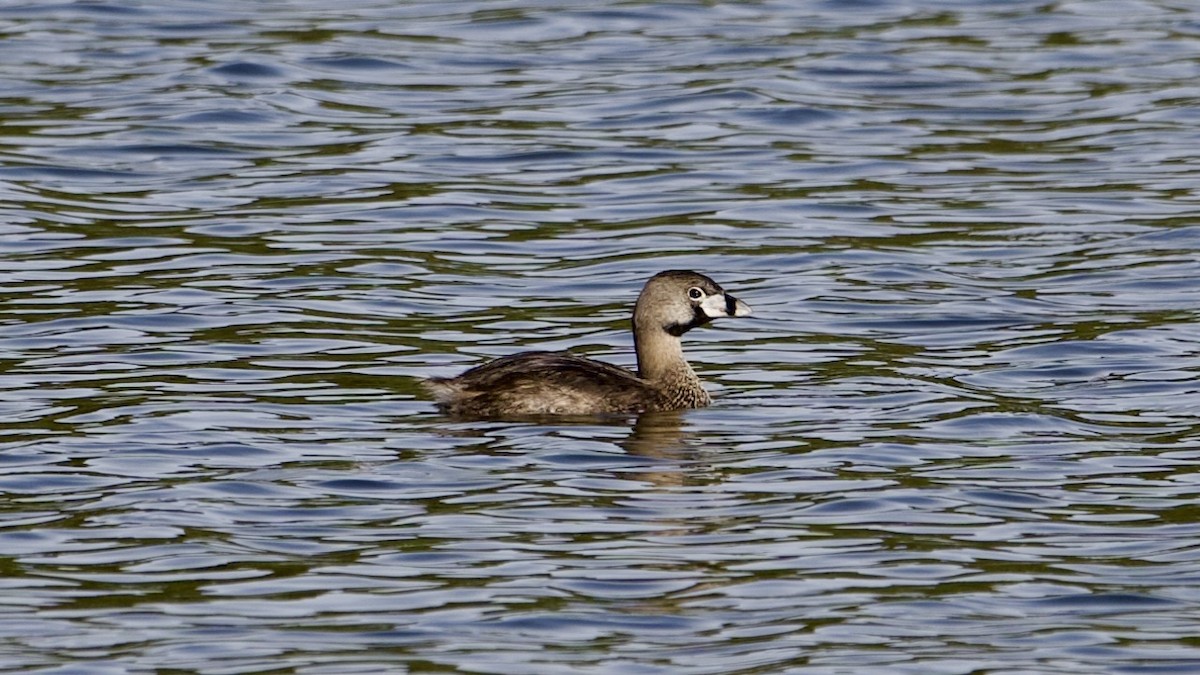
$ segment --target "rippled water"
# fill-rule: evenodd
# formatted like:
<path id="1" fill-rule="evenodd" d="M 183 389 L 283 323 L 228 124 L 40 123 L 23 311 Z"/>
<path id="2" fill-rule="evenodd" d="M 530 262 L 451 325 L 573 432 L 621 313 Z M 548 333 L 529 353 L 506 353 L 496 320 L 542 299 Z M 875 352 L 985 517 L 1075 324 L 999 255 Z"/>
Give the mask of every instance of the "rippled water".
<path id="1" fill-rule="evenodd" d="M 30 672 L 927 673 L 1195 672 L 1200 666 L 1200 377 L 1198 189 L 1200 16 L 1188 2 L 567 2 L 175 2 L 12 3 L 0 7 L 0 467 L 0 668 Z M 615 423 L 511 424 L 447 420 L 421 398 L 415 381 L 526 348 L 568 348 L 631 366 L 627 313 L 644 278 L 669 267 L 704 270 L 755 307 L 756 316 L 689 334 L 689 355 L 718 398 L 713 408 Z"/>

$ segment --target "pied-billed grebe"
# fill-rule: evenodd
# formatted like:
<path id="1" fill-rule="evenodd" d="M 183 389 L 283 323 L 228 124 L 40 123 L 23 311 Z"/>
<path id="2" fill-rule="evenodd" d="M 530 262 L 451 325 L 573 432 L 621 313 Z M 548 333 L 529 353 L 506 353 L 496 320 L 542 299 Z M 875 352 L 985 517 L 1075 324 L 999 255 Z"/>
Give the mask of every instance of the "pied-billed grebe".
<path id="1" fill-rule="evenodd" d="M 706 406 L 712 401 L 684 356 L 680 339 L 683 334 L 718 317 L 739 317 L 751 314 L 750 307 L 727 293 L 709 277 L 690 271 L 666 271 L 653 276 L 645 285 L 637 301 L 632 321 L 638 372 L 564 352 L 526 352 L 504 357 L 471 369 L 454 378 L 432 378 L 422 382 L 443 412 L 464 417 L 493 418 L 550 415 L 588 415 L 671 410 Z"/>

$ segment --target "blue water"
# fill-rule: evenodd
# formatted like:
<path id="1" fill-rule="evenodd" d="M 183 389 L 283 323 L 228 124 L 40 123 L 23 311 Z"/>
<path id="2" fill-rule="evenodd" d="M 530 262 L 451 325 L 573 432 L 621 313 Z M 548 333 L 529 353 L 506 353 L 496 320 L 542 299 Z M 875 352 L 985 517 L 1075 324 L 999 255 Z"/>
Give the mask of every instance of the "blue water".
<path id="1" fill-rule="evenodd" d="M 1200 669 L 1200 523 L 1200 386 L 1197 66 L 1200 17 L 1188 3 L 1153 1 L 900 3 L 424 2 L 193 2 L 5 4 L 0 23 L 0 671 L 45 673 L 1047 673 L 1189 673 Z M 632 367 L 628 312 L 645 278 L 673 267 L 702 270 L 755 308 L 755 316 L 688 333 L 687 354 L 717 399 L 712 408 L 629 419 L 534 424 L 453 420 L 437 414 L 416 383 L 520 350 L 565 348 Z"/>

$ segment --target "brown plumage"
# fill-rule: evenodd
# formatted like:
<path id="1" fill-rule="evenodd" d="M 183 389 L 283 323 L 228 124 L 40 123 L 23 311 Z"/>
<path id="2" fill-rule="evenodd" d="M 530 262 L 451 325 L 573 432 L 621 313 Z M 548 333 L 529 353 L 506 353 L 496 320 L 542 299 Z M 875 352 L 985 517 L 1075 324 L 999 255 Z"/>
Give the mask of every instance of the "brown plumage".
<path id="1" fill-rule="evenodd" d="M 702 407 L 710 404 L 710 398 L 684 356 L 679 336 L 720 316 L 745 316 L 751 313 L 750 307 L 728 294 L 709 277 L 690 271 L 668 271 L 657 274 L 646 283 L 634 307 L 633 330 L 639 372 L 564 352 L 527 352 L 503 357 L 469 370 L 453 378 L 431 378 L 421 383 L 436 398 L 439 409 L 452 415 L 481 418 L 632 413 Z"/>

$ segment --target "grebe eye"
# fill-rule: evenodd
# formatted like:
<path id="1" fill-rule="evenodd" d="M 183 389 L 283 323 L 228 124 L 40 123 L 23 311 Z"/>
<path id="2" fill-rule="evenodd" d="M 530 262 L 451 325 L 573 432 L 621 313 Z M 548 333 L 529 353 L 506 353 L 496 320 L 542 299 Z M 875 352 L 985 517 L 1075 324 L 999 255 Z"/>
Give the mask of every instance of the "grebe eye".
<path id="1" fill-rule="evenodd" d="M 704 297 L 705 293 L 701 289 L 697 287 L 693 287 L 688 290 L 688 294 L 690 298 L 694 300 L 698 300 Z"/>

